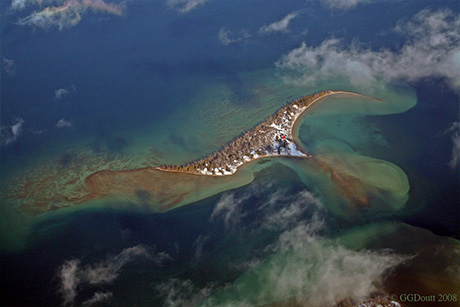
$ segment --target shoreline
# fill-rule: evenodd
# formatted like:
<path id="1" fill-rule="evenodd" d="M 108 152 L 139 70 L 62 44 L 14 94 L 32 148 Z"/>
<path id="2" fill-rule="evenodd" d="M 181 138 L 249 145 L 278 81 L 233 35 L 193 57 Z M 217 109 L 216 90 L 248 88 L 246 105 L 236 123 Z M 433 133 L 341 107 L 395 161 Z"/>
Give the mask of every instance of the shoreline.
<path id="1" fill-rule="evenodd" d="M 90 200 L 122 196 L 123 199 L 132 202 L 139 201 L 155 205 L 161 210 L 165 210 L 206 197 L 227 189 L 243 185 L 252 180 L 252 173 L 244 171 L 253 161 L 260 160 L 270 161 L 275 157 L 290 159 L 296 158 L 301 159 L 312 158 L 307 149 L 302 148 L 296 130 L 305 114 L 309 114 L 310 107 L 328 96 L 345 94 L 368 99 L 375 99 L 357 93 L 341 91 L 324 91 L 300 98 L 282 107 L 252 129 L 236 138 L 220 150 L 200 160 L 191 163 L 181 168 L 147 166 L 115 170 L 110 168 L 94 169 L 88 167 L 80 178 L 78 173 L 67 172 L 67 176 L 63 178 L 57 167 L 51 172 L 46 169 L 40 169 L 15 189 L 5 190 L 7 197 L 19 207 L 21 211 L 34 215 L 67 207 L 73 204 L 81 204 Z M 208 166 L 214 166 L 214 170 L 208 171 Z M 221 173 L 214 174 L 220 168 Z M 66 191 L 67 186 L 73 187 Z M 208 188 L 203 192 L 204 185 Z"/>
<path id="2" fill-rule="evenodd" d="M 213 176 L 218 177 L 234 175 L 242 166 L 257 160 L 264 158 L 278 157 L 299 158 L 310 158 L 312 157 L 302 145 L 298 137 L 298 126 L 302 119 L 308 112 L 311 107 L 324 98 L 334 95 L 346 95 L 357 96 L 366 99 L 384 101 L 380 99 L 353 92 L 343 91 L 326 90 L 313 94 L 301 97 L 279 109 L 262 123 L 257 125 L 246 133 L 230 142 L 215 153 L 193 162 L 181 166 L 171 165 L 158 166 L 152 168 L 163 172 L 182 173 L 203 176 Z M 254 146 L 250 147 L 253 140 L 260 141 Z M 215 167 L 216 162 L 221 165 Z M 242 151 L 246 153 L 238 155 Z"/>
<path id="3" fill-rule="evenodd" d="M 166 169 L 164 169 L 160 167 L 151 167 L 151 166 L 143 168 L 144 169 L 149 168 L 163 172 L 170 173 L 186 174 L 200 176 L 205 176 L 209 177 L 210 176 L 219 178 L 220 177 L 232 176 L 236 174 L 241 168 L 253 162 L 254 161 L 273 158 L 276 157 L 286 158 L 290 158 L 307 159 L 314 157 L 306 152 L 306 155 L 304 156 L 286 155 L 288 154 L 269 156 L 260 156 L 256 158 L 252 158 L 251 160 L 247 161 L 246 161 L 242 164 L 238 166 L 236 171 L 230 174 L 220 175 L 210 174 L 196 173 L 176 170 Z"/>
<path id="4" fill-rule="evenodd" d="M 302 121 L 303 117 L 307 115 L 308 113 L 308 109 L 313 106 L 317 102 L 322 99 L 327 98 L 328 96 L 344 94 L 345 95 L 357 96 L 364 99 L 375 100 L 382 102 L 383 102 L 383 100 L 378 98 L 373 97 L 364 95 L 359 93 L 347 91 L 330 91 L 332 92 L 316 99 L 309 105 L 306 108 L 303 112 L 301 112 L 293 122 L 291 126 L 291 129 L 294 141 L 298 147 L 305 150 L 302 146 L 300 141 L 298 137 L 298 130 L 299 126 Z M 312 157 L 311 154 L 310 157 Z"/>

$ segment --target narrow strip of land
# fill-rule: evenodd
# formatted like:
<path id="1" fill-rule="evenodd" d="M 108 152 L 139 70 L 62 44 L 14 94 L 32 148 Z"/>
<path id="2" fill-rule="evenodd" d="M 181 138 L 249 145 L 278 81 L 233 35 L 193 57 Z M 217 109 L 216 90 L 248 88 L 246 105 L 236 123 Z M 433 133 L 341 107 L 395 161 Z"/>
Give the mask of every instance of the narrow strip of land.
<path id="1" fill-rule="evenodd" d="M 299 117 L 310 108 L 313 104 L 326 97 L 332 95 L 344 94 L 357 96 L 368 99 L 376 99 L 352 92 L 327 90 L 299 98 L 288 104 L 280 109 L 263 122 L 259 124 L 251 130 L 238 137 L 229 143 L 220 150 L 213 154 L 197 161 L 182 165 L 165 165 L 156 168 L 163 171 L 187 173 L 201 175 L 211 175 L 218 176 L 234 174 L 239 167 L 244 164 L 260 158 L 276 156 L 285 156 L 307 158 L 312 156 L 301 148 L 299 141 L 294 132 Z"/>
<path id="2" fill-rule="evenodd" d="M 341 99 L 354 98 L 375 99 L 355 93 L 342 91 L 323 91 L 318 93 L 300 98 L 286 105 L 251 130 L 236 138 L 217 152 L 197 161 L 181 166 L 146 167 L 135 169 L 112 170 L 108 167 L 99 167 L 99 165 L 110 165 L 108 160 L 101 164 L 100 158 L 94 155 L 83 153 L 64 169 L 58 160 L 19 178 L 16 182 L 0 193 L 5 193 L 5 198 L 12 201 L 25 212 L 35 214 L 97 199 L 107 198 L 120 199 L 124 201 L 150 204 L 159 210 L 167 210 L 193 202 L 227 190 L 247 184 L 253 180 L 253 173 L 240 171 L 243 165 L 260 158 L 281 156 L 305 158 L 312 157 L 300 144 L 297 134 L 298 127 L 313 105 L 328 96 L 333 95 Z M 317 166 L 331 173 L 331 177 L 339 186 L 347 184 L 344 195 L 362 195 L 359 184 L 350 185 L 351 180 L 342 174 L 332 172 L 331 168 L 317 160 Z M 80 175 L 90 173 L 84 177 Z M 82 162 L 84 167 L 82 172 Z"/>

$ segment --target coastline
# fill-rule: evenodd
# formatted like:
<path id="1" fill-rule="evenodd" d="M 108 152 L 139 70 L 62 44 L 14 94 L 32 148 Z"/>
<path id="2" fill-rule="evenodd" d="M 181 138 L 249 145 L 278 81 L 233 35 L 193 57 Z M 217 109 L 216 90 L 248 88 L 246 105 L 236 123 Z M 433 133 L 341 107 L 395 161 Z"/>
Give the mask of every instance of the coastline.
<path id="1" fill-rule="evenodd" d="M 334 90 L 327 90 L 298 98 L 285 106 L 279 109 L 271 116 L 264 121 L 242 135 L 232 141 L 215 153 L 207 156 L 199 160 L 181 166 L 171 165 L 165 165 L 153 168 L 163 172 L 194 174 L 193 175 L 224 177 L 225 176 L 230 176 L 236 173 L 241 166 L 263 158 L 276 157 L 305 158 L 310 158 L 313 156 L 308 153 L 307 149 L 303 148 L 298 136 L 298 130 L 301 120 L 308 112 L 311 107 L 324 98 L 334 95 L 344 95 L 357 96 L 366 99 L 382 101 L 383 100 L 353 92 Z M 244 155 L 237 155 L 243 147 L 246 151 Z M 260 141 L 254 146 L 250 147 L 253 140 Z M 215 166 L 216 162 L 221 165 Z"/>
<path id="2" fill-rule="evenodd" d="M 312 157 L 307 150 L 302 148 L 296 130 L 303 117 L 311 110 L 311 106 L 332 95 L 351 95 L 368 99 L 376 99 L 356 93 L 341 91 L 323 91 L 315 94 L 299 98 L 279 109 L 264 121 L 245 133 L 236 138 L 221 150 L 186 166 L 190 170 L 192 165 L 196 164 L 192 171 L 177 168 L 146 166 L 139 168 L 130 168 L 114 169 L 110 166 L 102 169 L 87 166 L 99 164 L 88 160 L 92 157 L 83 155 L 81 159 L 85 159 L 87 167 L 79 172 L 66 172 L 64 177 L 59 168 L 53 168 L 51 172 L 45 168 L 39 168 L 34 175 L 22 180 L 22 184 L 13 189 L 3 191 L 5 195 L 23 211 L 33 215 L 62 208 L 96 199 L 115 197 L 131 202 L 149 203 L 161 211 L 177 207 L 251 182 L 254 174 L 250 171 L 244 171 L 253 161 L 278 157 L 303 159 Z M 229 166 L 219 174 L 215 174 L 201 167 L 207 163 L 216 163 L 216 159 L 225 166 Z M 75 164 L 70 170 L 74 170 L 79 165 Z M 285 138 L 279 138 L 282 132 Z"/>
<path id="3" fill-rule="evenodd" d="M 312 107 L 317 102 L 322 99 L 326 98 L 333 95 L 345 95 L 356 96 L 360 98 L 372 100 L 376 100 L 382 102 L 385 100 L 369 96 L 364 95 L 359 93 L 347 91 L 331 91 L 330 93 L 323 96 L 315 100 L 301 113 L 298 116 L 292 124 L 291 129 L 293 137 L 293 139 L 297 146 L 302 149 L 307 150 L 302 147 L 300 140 L 298 136 L 298 131 L 302 122 L 302 120 L 307 114 L 308 116 L 308 109 Z"/>

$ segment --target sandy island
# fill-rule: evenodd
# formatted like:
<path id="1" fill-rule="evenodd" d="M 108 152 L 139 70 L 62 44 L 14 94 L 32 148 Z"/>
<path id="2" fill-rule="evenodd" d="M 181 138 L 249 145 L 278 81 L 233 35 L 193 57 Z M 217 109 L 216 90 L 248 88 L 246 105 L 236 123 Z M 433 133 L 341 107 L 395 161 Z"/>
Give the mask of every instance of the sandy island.
<path id="1" fill-rule="evenodd" d="M 244 167 L 254 160 L 273 157 L 312 158 L 308 151 L 301 147 L 297 132 L 302 118 L 315 103 L 326 97 L 333 95 L 341 95 L 341 98 L 360 97 L 366 99 L 381 100 L 351 92 L 330 90 L 299 98 L 281 108 L 267 119 L 234 139 L 220 150 L 204 158 L 185 165 L 166 165 L 158 167 L 150 166 L 134 169 L 118 170 L 90 168 L 91 172 L 85 177 L 79 177 L 79 162 L 76 158 L 74 167 L 66 168 L 65 172 L 55 163 L 48 164 L 38 171 L 20 178 L 18 183 L 5 190 L 7 199 L 13 200 L 23 211 L 35 214 L 62 208 L 96 199 L 117 199 L 123 202 L 147 204 L 160 211 L 176 208 L 249 183 L 254 179 L 254 173 L 248 168 Z M 343 191 L 345 196 L 365 204 L 367 199 L 361 184 L 354 184 L 350 186 L 350 182 L 355 182 L 343 174 L 335 175 L 331 166 L 321 164 L 321 160 L 316 162 L 318 168 L 330 173 L 332 178 Z M 83 160 L 86 166 L 91 165 L 91 156 Z"/>
<path id="2" fill-rule="evenodd" d="M 299 122 L 303 114 L 307 114 L 307 110 L 318 101 L 328 96 L 335 95 L 346 95 L 357 96 L 362 98 L 383 101 L 379 99 L 352 92 L 327 90 L 299 98 L 288 104 L 277 111 L 266 120 L 247 132 L 230 142 L 220 150 L 211 155 L 196 161 L 183 165 L 165 165 L 155 168 L 161 171 L 186 173 L 198 175 L 223 176 L 228 175 L 233 175 L 240 166 L 260 158 L 280 156 L 287 157 L 310 158 L 311 156 L 301 145 L 297 134 Z"/>

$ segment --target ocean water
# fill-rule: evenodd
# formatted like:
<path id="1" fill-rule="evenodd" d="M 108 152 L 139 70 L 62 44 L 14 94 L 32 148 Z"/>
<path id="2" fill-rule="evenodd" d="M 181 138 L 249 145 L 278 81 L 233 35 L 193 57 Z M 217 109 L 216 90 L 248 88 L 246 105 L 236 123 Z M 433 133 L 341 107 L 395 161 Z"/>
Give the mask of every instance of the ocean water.
<path id="1" fill-rule="evenodd" d="M 374 87 L 354 85 L 339 77 L 320 81 L 314 85 L 288 82 L 285 73 L 273 63 L 303 42 L 318 46 L 325 38 L 337 37 L 350 44 L 353 40 L 368 42 L 370 48 L 396 50 L 405 40 L 386 34 L 394 25 L 424 9 L 448 8 L 458 13 L 456 1 L 406 1 L 392 7 L 383 1 L 345 11 L 328 9 L 319 2 L 291 1 L 210 1 L 184 15 L 160 1 L 135 1 L 126 4 L 128 13 L 122 17 L 90 13 L 77 26 L 63 31 L 35 29 L 15 25 L 19 13 L 10 12 L 8 2 L 1 2 L 2 57 L 16 61 L 16 75 L 1 74 L 1 127 L 8 127 L 23 119 L 22 134 L 11 144 L 1 147 L 1 305 L 45 305 L 49 306 L 98 304 L 118 306 L 191 306 L 291 304 L 310 306 L 332 305 L 345 298 L 363 299 L 376 294 L 418 293 L 424 295 L 447 293 L 460 295 L 459 261 L 460 249 L 458 169 L 449 168 L 453 140 L 447 130 L 450 124 L 459 120 L 458 96 L 439 79 L 395 83 Z M 217 193 L 204 184 L 196 193 L 205 195 L 167 212 L 158 212 L 156 207 L 124 199 L 100 199 L 63 208 L 67 204 L 56 198 L 43 204 L 57 209 L 44 213 L 25 210 L 35 198 L 34 192 L 17 199 L 9 197 L 30 181 L 50 195 L 70 193 L 90 174 L 102 169 L 123 170 L 165 164 L 180 164 L 206 156 L 267 117 L 290 100 L 325 89 L 349 90 L 385 100 L 329 98 L 317 105 L 303 118 L 298 133 L 303 146 L 314 155 L 315 159 L 265 159 L 246 166 L 244 180 L 235 179 Z M 261 34 L 258 29 L 295 11 L 299 12 L 288 33 Z M 235 42 L 225 46 L 219 39 L 219 31 L 226 31 Z M 58 129 L 55 125 L 61 118 L 71 122 L 73 127 Z M 54 90 L 65 88 L 69 94 L 57 100 Z M 358 201 L 359 196 L 370 201 L 366 206 Z M 38 179 L 53 177 L 41 186 Z M 457 300 L 443 305 L 459 306 Z"/>

